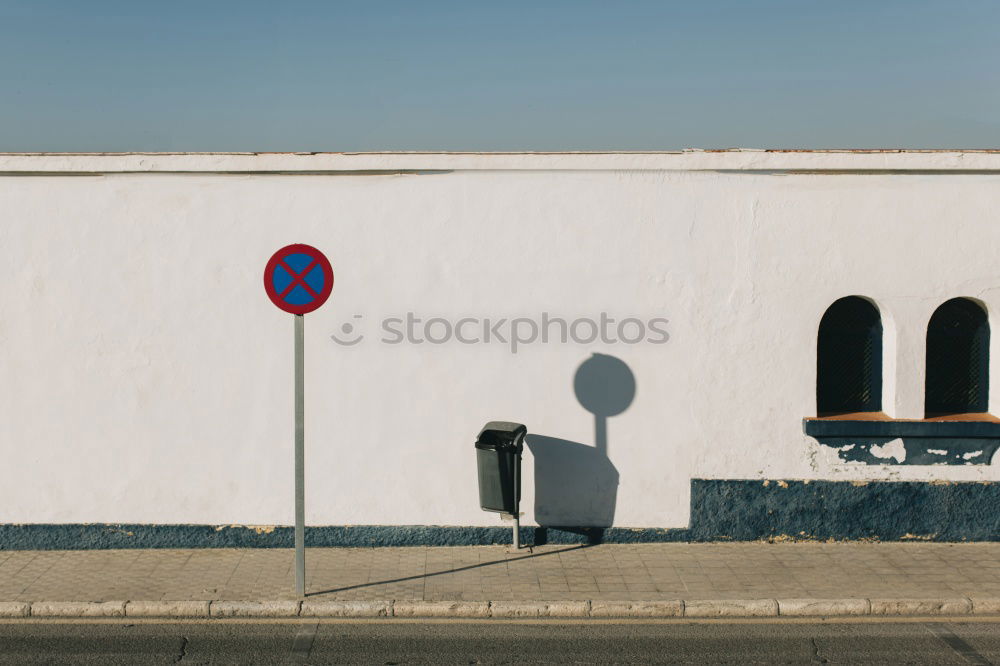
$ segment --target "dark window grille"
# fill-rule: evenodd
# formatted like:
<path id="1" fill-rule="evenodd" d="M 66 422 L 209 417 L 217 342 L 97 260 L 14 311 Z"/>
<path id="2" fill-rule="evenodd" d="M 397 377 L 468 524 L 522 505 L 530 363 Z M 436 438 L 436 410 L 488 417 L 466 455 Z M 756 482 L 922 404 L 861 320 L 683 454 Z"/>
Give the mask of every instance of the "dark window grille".
<path id="1" fill-rule="evenodd" d="M 983 412 L 988 411 L 989 353 L 989 328 L 986 311 L 970 299 L 956 298 L 943 303 L 932 315 L 927 329 L 926 352 L 925 414 L 929 417 L 951 414 Z"/>
<path id="2" fill-rule="evenodd" d="M 820 416 L 854 412 L 870 412 L 881 411 L 882 378 L 882 326 L 879 312 L 873 304 L 863 298 L 852 296 L 836 300 L 827 310 L 820 322 L 817 351 L 817 411 Z"/>

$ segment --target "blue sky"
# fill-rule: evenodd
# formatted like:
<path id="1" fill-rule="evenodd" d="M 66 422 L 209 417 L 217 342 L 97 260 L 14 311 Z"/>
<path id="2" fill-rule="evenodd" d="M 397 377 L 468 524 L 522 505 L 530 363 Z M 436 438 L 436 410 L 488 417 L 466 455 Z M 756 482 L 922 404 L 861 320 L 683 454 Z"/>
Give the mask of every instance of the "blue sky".
<path id="1" fill-rule="evenodd" d="M 821 148 L 830 147 L 1000 147 L 1000 3 L 993 0 L 910 1 L 611 1 L 343 1 L 169 0 L 92 1 L 0 0 L 0 151 L 505 150 L 651 150 L 693 147 Z"/>

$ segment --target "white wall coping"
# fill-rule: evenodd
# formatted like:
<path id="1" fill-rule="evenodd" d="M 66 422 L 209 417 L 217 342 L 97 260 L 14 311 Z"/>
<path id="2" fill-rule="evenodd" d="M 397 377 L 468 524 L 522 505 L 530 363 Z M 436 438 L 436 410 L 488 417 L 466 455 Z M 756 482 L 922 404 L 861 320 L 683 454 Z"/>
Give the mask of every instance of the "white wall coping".
<path id="1" fill-rule="evenodd" d="M 765 150 L 751 149 L 705 150 L 690 149 L 676 152 L 393 152 L 347 153 L 321 152 L 251 153 L 0 153 L 0 175 L 151 173 L 180 173 L 369 174 L 430 171 L 603 170 L 705 171 L 839 173 L 885 173 L 906 172 L 939 173 L 1000 173 L 1000 150 Z"/>

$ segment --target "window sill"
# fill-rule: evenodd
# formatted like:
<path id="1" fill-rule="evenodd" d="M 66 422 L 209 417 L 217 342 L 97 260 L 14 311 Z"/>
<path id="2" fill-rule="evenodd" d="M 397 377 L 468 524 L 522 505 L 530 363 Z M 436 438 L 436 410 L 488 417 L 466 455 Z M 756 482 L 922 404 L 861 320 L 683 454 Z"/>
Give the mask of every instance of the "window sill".
<path id="1" fill-rule="evenodd" d="M 959 414 L 920 419 L 893 419 L 879 412 L 803 419 L 803 431 L 821 444 L 835 449 L 843 461 L 873 465 L 989 465 L 1000 445 L 1000 419 L 988 414 Z"/>
<path id="2" fill-rule="evenodd" d="M 839 415 L 826 417 L 803 418 L 803 429 L 805 434 L 815 437 L 838 437 L 904 438 L 987 439 L 1000 439 L 1000 419 L 990 414 L 983 413 L 946 415 L 922 419 L 893 419 L 880 412 L 870 412 Z"/>

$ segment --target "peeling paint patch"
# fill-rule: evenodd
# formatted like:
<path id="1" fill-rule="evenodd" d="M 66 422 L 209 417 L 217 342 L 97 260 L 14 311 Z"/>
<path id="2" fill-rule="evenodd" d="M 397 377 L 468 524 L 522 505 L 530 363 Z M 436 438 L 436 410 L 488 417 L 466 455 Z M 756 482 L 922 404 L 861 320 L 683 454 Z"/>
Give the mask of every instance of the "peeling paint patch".
<path id="1" fill-rule="evenodd" d="M 831 430 L 830 423 L 807 419 L 804 428 L 820 444 L 835 450 L 838 457 L 845 462 L 872 465 L 989 465 L 1000 444 L 1000 436 L 991 431 L 981 432 L 982 422 L 929 422 L 907 421 L 891 422 L 875 421 L 853 422 L 836 422 L 837 427 L 849 423 L 881 434 L 858 435 L 822 434 Z M 929 434 L 898 434 L 908 428 Z M 943 424 L 947 426 L 944 434 L 938 431 Z M 815 459 L 815 452 L 810 452 L 811 460 Z"/>
<path id="2" fill-rule="evenodd" d="M 888 459 L 894 459 L 899 463 L 905 462 L 906 456 L 906 450 L 903 442 L 899 439 L 895 439 L 883 445 L 875 445 L 870 448 L 870 453 L 877 458 Z"/>
<path id="3" fill-rule="evenodd" d="M 245 525 L 233 524 L 231 525 L 224 525 L 216 526 L 214 530 L 219 531 L 227 529 L 245 529 L 254 531 L 257 535 L 264 534 L 270 534 L 274 532 L 277 526 L 272 525 Z"/>

